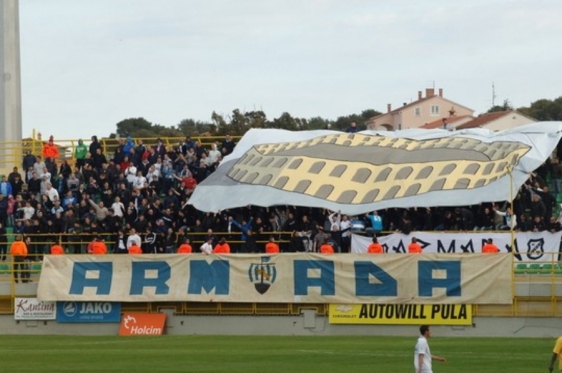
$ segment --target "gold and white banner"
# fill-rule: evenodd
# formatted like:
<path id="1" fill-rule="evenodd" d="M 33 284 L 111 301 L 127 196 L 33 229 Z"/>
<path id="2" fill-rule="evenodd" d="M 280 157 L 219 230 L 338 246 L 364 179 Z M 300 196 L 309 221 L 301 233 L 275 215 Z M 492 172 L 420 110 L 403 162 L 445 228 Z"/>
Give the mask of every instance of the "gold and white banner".
<path id="1" fill-rule="evenodd" d="M 476 203 L 508 200 L 528 178 L 529 173 L 541 165 L 556 147 L 562 136 L 562 122 L 541 122 L 497 132 L 479 128 L 459 131 L 412 129 L 400 131 L 366 131 L 352 134 L 335 131 L 289 131 L 273 129 L 252 129 L 246 132 L 231 154 L 224 158 L 217 170 L 197 186 L 189 202 L 199 210 L 211 212 L 249 205 L 265 206 L 286 205 L 318 207 L 353 215 L 394 207 L 405 208 L 417 207 L 456 206 L 465 202 Z"/>
<path id="2" fill-rule="evenodd" d="M 511 274 L 511 256 L 506 254 L 489 255 L 479 254 L 433 254 L 411 255 L 388 254 L 382 255 L 354 254 L 330 255 L 308 254 L 254 255 L 195 255 L 140 255 L 136 256 L 118 255 L 96 256 L 73 255 L 61 256 L 45 256 L 38 289 L 38 298 L 45 301 L 115 301 L 128 302 L 151 301 L 249 302 L 326 303 L 437 304 L 508 304 L 512 303 Z"/>

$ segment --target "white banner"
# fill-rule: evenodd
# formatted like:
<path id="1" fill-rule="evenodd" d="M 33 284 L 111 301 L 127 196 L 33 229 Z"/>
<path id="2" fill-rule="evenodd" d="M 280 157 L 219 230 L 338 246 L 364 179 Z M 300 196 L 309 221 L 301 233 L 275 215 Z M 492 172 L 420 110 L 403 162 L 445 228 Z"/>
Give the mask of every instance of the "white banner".
<path id="1" fill-rule="evenodd" d="M 55 302 L 49 301 L 42 301 L 36 298 L 15 298 L 14 303 L 14 316 L 15 320 L 56 320 L 56 306 Z"/>
<path id="2" fill-rule="evenodd" d="M 290 131 L 271 129 L 251 129 L 243 137 L 232 154 L 226 157 L 215 172 L 197 186 L 189 201 L 199 210 L 212 212 L 249 205 L 265 206 L 280 205 L 293 205 L 325 208 L 353 215 L 393 207 L 413 207 L 456 206 L 465 201 L 473 203 L 508 200 L 528 178 L 529 173 L 533 171 L 547 159 L 561 138 L 562 122 L 539 122 L 499 132 L 482 129 L 471 129 L 455 131 L 416 129 L 397 131 L 367 131 L 351 134 L 334 131 Z"/>
<path id="3" fill-rule="evenodd" d="M 99 256 L 79 255 L 45 256 L 38 288 L 38 298 L 50 301 L 81 301 L 154 302 L 167 301 L 301 303 L 401 303 L 426 304 L 511 304 L 511 259 L 510 255 L 454 254 L 396 255 L 339 254 L 333 255 L 309 254 L 252 255 L 194 255 L 140 255 L 136 256 L 118 255 Z"/>
<path id="4" fill-rule="evenodd" d="M 378 237 L 378 241 L 383 247 L 385 253 L 407 253 L 411 238 L 415 237 L 425 253 L 481 253 L 485 240 L 492 238 L 495 245 L 499 248 L 501 253 L 507 253 L 514 252 L 515 261 L 557 262 L 562 232 L 551 233 L 547 232 L 516 232 L 514 236 L 514 251 L 511 247 L 511 233 L 478 232 L 458 233 L 424 232 L 413 232 L 408 235 L 397 233 Z M 368 247 L 372 242 L 373 238 L 352 234 L 351 253 L 366 253 Z"/>

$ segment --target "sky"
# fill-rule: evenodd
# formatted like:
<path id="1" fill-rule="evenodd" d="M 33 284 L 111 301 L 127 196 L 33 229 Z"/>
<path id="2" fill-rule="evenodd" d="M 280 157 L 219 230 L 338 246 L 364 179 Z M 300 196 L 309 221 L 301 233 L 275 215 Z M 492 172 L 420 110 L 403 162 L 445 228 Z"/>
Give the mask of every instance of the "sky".
<path id="1" fill-rule="evenodd" d="M 24 0 L 20 0 L 20 44 L 22 79 L 23 136 L 30 136 L 33 130 L 62 139 L 89 138 L 93 135 L 106 136 L 116 131 L 116 123 L 127 118 L 142 117 L 155 124 L 172 126 L 187 118 L 209 122 L 213 111 L 226 116 L 236 108 L 242 111 L 263 110 L 271 120 L 285 112 L 304 118 L 319 116 L 330 119 L 371 109 L 385 111 L 388 102 L 394 107 L 416 100 L 418 91 L 433 87 L 443 89 L 446 98 L 482 113 L 492 106 L 492 83 L 495 87 L 495 104 L 509 100 L 514 107 L 527 106 L 540 98 L 552 99 L 562 96 L 562 0 L 408 0 Z"/>

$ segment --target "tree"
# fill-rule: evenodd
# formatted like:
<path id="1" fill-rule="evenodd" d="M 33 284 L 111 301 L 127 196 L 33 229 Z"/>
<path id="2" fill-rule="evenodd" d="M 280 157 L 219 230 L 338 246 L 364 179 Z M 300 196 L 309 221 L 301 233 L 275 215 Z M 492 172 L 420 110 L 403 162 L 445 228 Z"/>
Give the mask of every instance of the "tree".
<path id="1" fill-rule="evenodd" d="M 288 112 L 284 112 L 280 117 L 273 120 L 273 128 L 283 129 L 288 130 L 295 131 L 299 129 L 299 125 L 295 119 Z"/>
<path id="2" fill-rule="evenodd" d="M 116 126 L 117 130 L 116 134 L 120 136 L 120 137 L 135 136 L 137 132 L 142 130 L 151 132 L 152 128 L 152 123 L 141 117 L 142 118 L 131 118 L 120 121 Z"/>
<path id="3" fill-rule="evenodd" d="M 266 114 L 262 111 L 261 110 L 259 111 L 253 111 L 247 112 L 243 115 L 246 117 L 247 121 L 249 127 L 254 128 L 266 128 L 272 124 L 267 120 Z"/>
<path id="4" fill-rule="evenodd" d="M 177 126 L 178 130 L 185 136 L 191 136 L 200 134 L 208 132 L 214 132 L 214 124 L 201 121 L 196 121 L 192 119 L 183 119 Z"/>
<path id="5" fill-rule="evenodd" d="M 313 117 L 308 120 L 308 128 L 312 130 L 325 129 L 327 129 L 329 123 L 331 126 L 332 122 L 329 120 L 325 119 L 321 117 Z"/>
<path id="6" fill-rule="evenodd" d="M 381 112 L 379 112 L 373 109 L 366 109 L 361 112 L 361 117 L 366 121 L 371 118 L 377 116 L 381 114 Z"/>
<path id="7" fill-rule="evenodd" d="M 350 126 L 352 122 L 356 122 L 360 130 L 364 129 L 362 125 L 364 121 L 362 116 L 358 114 L 350 114 L 352 115 L 338 117 L 334 124 L 334 129 L 344 131 Z"/>
<path id="8" fill-rule="evenodd" d="M 542 99 L 532 102 L 530 107 L 522 107 L 517 110 L 522 113 L 540 121 L 558 121 L 562 120 L 562 97 L 559 97 L 553 100 Z"/>
<path id="9" fill-rule="evenodd" d="M 487 112 L 488 113 L 498 112 L 503 111 L 508 111 L 513 110 L 513 107 L 511 103 L 508 99 L 505 99 L 502 105 L 496 105 L 490 108 Z"/>
<path id="10" fill-rule="evenodd" d="M 214 111 L 213 110 L 211 117 L 212 122 L 215 127 L 217 133 L 223 135 L 227 134 L 227 127 L 226 129 L 227 124 L 223 116 L 218 114 Z"/>

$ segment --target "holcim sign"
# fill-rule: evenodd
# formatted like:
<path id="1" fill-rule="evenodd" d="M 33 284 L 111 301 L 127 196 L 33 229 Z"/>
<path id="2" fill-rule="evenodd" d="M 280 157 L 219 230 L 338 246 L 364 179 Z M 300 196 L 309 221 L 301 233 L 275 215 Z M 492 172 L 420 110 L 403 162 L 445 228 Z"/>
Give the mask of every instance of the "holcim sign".
<path id="1" fill-rule="evenodd" d="M 119 335 L 163 335 L 166 318 L 166 315 L 161 313 L 155 314 L 133 313 L 127 313 L 122 316 Z"/>

